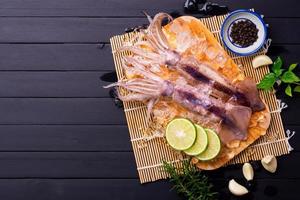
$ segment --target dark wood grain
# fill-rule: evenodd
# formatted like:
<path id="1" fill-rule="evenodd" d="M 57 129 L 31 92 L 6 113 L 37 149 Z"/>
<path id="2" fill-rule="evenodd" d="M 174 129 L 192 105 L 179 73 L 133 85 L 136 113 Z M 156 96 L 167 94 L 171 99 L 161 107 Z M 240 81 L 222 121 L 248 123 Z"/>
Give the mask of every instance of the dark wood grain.
<path id="1" fill-rule="evenodd" d="M 0 16 L 101 16 L 127 16 L 143 16 L 141 12 L 142 10 L 146 10 L 152 14 L 161 11 L 169 12 L 175 9 L 179 9 L 183 8 L 183 0 L 167 1 L 163 1 L 155 0 L 148 3 L 139 0 L 121 1 L 90 0 L 85 0 L 84 2 L 79 0 L 61 0 L 63 1 L 55 0 L 50 2 L 44 1 L 46 0 L 40 1 L 37 0 L 31 1 L 14 0 L 16 1 L 9 1 L 0 3 Z"/>
<path id="2" fill-rule="evenodd" d="M 25 17 L 23 18 L 10 17 L 6 18 L 0 18 L 0 29 L 1 33 L 0 38 L 0 43 L 77 43 L 92 43 L 109 42 L 109 38 L 114 35 L 124 33 L 125 28 L 143 24 L 147 22 L 146 18 L 59 18 L 55 17 L 51 18 L 35 18 Z M 266 18 L 266 22 L 271 26 L 271 37 L 274 43 L 282 43 L 287 44 L 296 43 L 300 43 L 300 38 L 297 36 L 300 34 L 300 30 L 293 27 L 300 27 L 300 18 Z"/>
<path id="3" fill-rule="evenodd" d="M 41 71 L 36 72 L 24 71 L 20 72 L 16 71 L 5 71 L 0 73 L 0 98 L 3 97 L 79 97 L 77 98 L 84 97 L 82 98 L 91 97 L 109 97 L 109 89 L 104 89 L 103 86 L 107 85 L 111 82 L 101 80 L 100 77 L 101 77 L 109 72 L 103 71 L 84 72 L 64 71 L 55 71 L 51 72 Z M 288 98 L 285 96 L 283 100 L 288 102 L 289 104 L 296 99 L 300 98 L 300 97 L 296 92 L 294 99 Z M 289 113 L 290 111 L 294 111 L 294 109 L 287 108 L 285 113 Z M 297 112 L 299 108 L 295 108 Z"/>
<path id="4" fill-rule="evenodd" d="M 0 115 L 0 124 L 126 124 L 123 109 L 117 108 L 114 104 L 112 99 L 102 98 L 24 98 L 2 98 L 0 101 L 1 110 Z"/>
<path id="5" fill-rule="evenodd" d="M 0 179 L 0 185 L 1 187 L 0 196 L 7 200 L 35 199 L 38 197 L 51 200 L 76 200 L 87 199 L 91 200 L 106 199 L 116 200 L 123 199 L 143 199 L 147 198 L 152 199 L 173 199 L 171 200 L 181 199 L 176 195 L 174 191 L 170 191 L 171 185 L 163 181 L 152 184 L 140 185 L 137 179 L 130 180 L 126 179 L 103 179 L 99 180 L 95 179 L 24 179 L 20 180 L 12 179 Z M 291 191 L 296 191 L 300 182 L 297 180 L 278 180 L 266 179 L 257 182 L 257 187 L 256 191 L 251 193 L 248 199 L 259 199 L 262 197 L 267 200 L 271 199 L 276 200 L 295 200 L 294 195 Z M 216 189 L 224 190 L 220 195 L 223 200 L 236 199 L 225 190 L 227 182 L 215 180 Z M 274 191 L 274 193 L 267 196 L 268 190 Z M 285 185 L 290 185 L 290 187 L 282 187 Z"/>
<path id="6" fill-rule="evenodd" d="M 253 163 L 251 164 L 256 167 L 254 172 L 255 178 L 254 180 L 263 179 L 285 179 L 283 178 L 292 179 L 298 179 L 300 178 L 300 174 L 295 171 L 300 167 L 300 163 L 298 162 L 298 158 L 300 154 L 299 152 L 292 152 L 288 155 L 282 156 L 281 157 L 277 157 L 278 167 L 275 173 L 275 174 L 266 171 L 262 166 L 259 160 L 255 162 L 255 166 Z M 217 170 L 213 171 L 209 171 L 205 172 L 210 178 L 215 179 L 229 179 L 234 178 L 238 180 L 244 180 L 244 177 L 242 171 L 242 164 L 238 164 L 236 165 L 231 165 L 225 168 L 221 168 Z M 292 164 L 286 164 L 288 163 L 294 163 Z"/>
<path id="7" fill-rule="evenodd" d="M 51 151 L 52 152 L 61 152 L 72 151 L 76 152 L 80 151 L 89 152 L 95 151 L 104 152 L 118 152 L 123 151 L 128 152 L 132 151 L 132 148 L 129 139 L 128 129 L 126 125 L 0 125 L 0 151 L 4 152 L 11 151 L 17 151 L 36 152 L 40 151 L 45 152 Z"/>
<path id="8" fill-rule="evenodd" d="M 278 56 L 282 57 L 284 66 L 284 68 L 287 68 L 289 64 L 293 63 L 297 63 L 299 62 L 300 52 L 300 45 L 297 44 L 283 45 L 272 44 L 270 47 L 268 52 L 267 55 L 270 55 L 273 59 L 273 60 Z M 295 69 L 299 71 L 299 69 L 297 68 Z"/>
<path id="9" fill-rule="evenodd" d="M 174 191 L 170 191 L 171 185 L 164 181 L 153 184 L 140 185 L 139 180 L 135 179 L 62 179 L 0 179 L 0 198 L 7 200 L 20 200 L 29 199 L 36 200 L 40 199 L 49 200 L 79 200 L 86 199 L 91 200 L 108 199 L 112 200 L 129 199 L 133 200 L 134 199 L 170 199 L 174 200 L 179 199 Z"/>
<path id="10" fill-rule="evenodd" d="M 127 179 L 138 178 L 133 152 L 0 152 L 0 178 L 72 178 L 125 178 Z M 260 169 L 255 171 L 255 180 L 263 179 L 267 178 L 272 179 L 300 179 L 300 174 L 295 172 L 300 168 L 300 163 L 297 161 L 300 155 L 300 152 L 295 152 L 287 156 L 278 157 L 278 169 L 276 173 L 272 174 L 266 171 L 260 166 Z M 241 165 L 235 165 L 213 171 L 204 172 L 214 179 L 227 180 L 231 178 L 243 179 Z M 292 164 L 286 165 L 287 162 Z"/>
<path id="11" fill-rule="evenodd" d="M 124 113 L 123 109 L 115 107 L 113 99 L 108 98 L 0 98 L 0 105 L 2 109 L 0 113 L 0 124 L 125 124 Z M 284 120 L 284 124 L 291 125 L 295 125 L 299 123 L 299 119 L 297 118 L 299 111 L 299 107 L 293 105 L 293 101 L 300 98 L 299 95 L 293 99 L 285 97 L 284 100 L 291 106 L 282 112 L 282 115 Z"/>
<path id="12" fill-rule="evenodd" d="M 35 178 L 39 177 L 44 178 L 59 178 L 63 177 L 68 178 L 137 178 L 137 173 L 133 152 L 0 152 L 0 178 Z"/>
<path id="13" fill-rule="evenodd" d="M 300 97 L 300 94 L 296 93 L 295 93 L 293 98 L 283 95 L 285 87 L 283 85 L 283 89 L 280 90 L 281 95 L 278 95 L 279 98 L 288 105 L 288 108 L 284 109 L 281 113 L 282 118 L 285 125 L 299 125 L 300 120 L 299 120 L 298 116 L 299 116 L 300 109 L 295 102 L 299 101 Z"/>
<path id="14" fill-rule="evenodd" d="M 104 89 L 103 86 L 109 84 L 110 82 L 101 81 L 100 77 L 107 72 L 103 72 L 37 72 L 0 72 L 0 97 L 109 97 L 109 89 Z"/>
<path id="15" fill-rule="evenodd" d="M 109 38 L 114 35 L 124 33 L 124 29 L 127 27 L 132 27 L 138 24 L 142 24 L 147 22 L 146 18 L 81 18 L 32 18 L 28 17 L 20 18 L 0 18 L 0 30 L 2 34 L 0 36 L 0 43 L 23 43 L 21 42 L 31 43 L 92 43 L 109 42 Z"/>
<path id="16" fill-rule="evenodd" d="M 174 191 L 170 191 L 171 185 L 163 181 L 158 182 L 154 184 L 150 184 L 140 185 L 137 179 L 130 180 L 126 179 L 103 179 L 99 180 L 95 179 L 24 179 L 20 180 L 12 179 L 0 179 L 0 185 L 1 189 L 0 195 L 3 199 L 10 200 L 37 199 L 40 197 L 49 200 L 78 200 L 87 199 L 91 200 L 108 199 L 114 200 L 125 199 L 169 199 L 176 200 L 182 199 L 177 196 Z M 257 181 L 257 187 L 256 191 L 251 193 L 246 199 L 261 199 L 262 196 L 264 200 L 294 200 L 294 193 L 290 191 L 297 191 L 300 180 L 280 180 L 264 179 L 266 180 Z M 226 189 L 225 190 L 227 182 L 223 181 L 215 180 L 215 189 L 223 190 L 220 196 L 222 200 L 237 199 L 230 195 Z M 269 190 L 273 191 L 273 194 L 267 195 Z M 288 185 L 291 187 L 284 187 L 284 185 Z"/>
<path id="17" fill-rule="evenodd" d="M 112 35 L 123 33 L 125 28 L 142 24 L 147 22 L 140 10 L 145 10 L 152 15 L 160 11 L 168 12 L 177 11 L 181 13 L 184 0 L 162 1 L 156 0 L 150 1 L 130 0 L 126 1 L 86 0 L 12 0 L 8 1 L 0 1 L 0 168 L 0 199 L 9 200 L 48 199 L 52 200 L 107 199 L 180 199 L 174 192 L 170 192 L 171 185 L 162 180 L 152 184 L 139 185 L 139 182 L 123 110 L 116 107 L 112 99 L 107 98 L 109 92 L 100 86 L 107 84 L 99 79 L 101 75 L 114 69 L 109 40 Z M 270 37 L 274 40 L 269 52 L 272 58 L 280 55 L 284 60 L 286 65 L 300 61 L 300 14 L 299 10 L 300 2 L 295 0 L 277 1 L 268 0 L 264 1 L 258 0 L 245 1 L 235 0 L 228 1 L 214 0 L 214 2 L 227 5 L 231 10 L 239 8 L 253 8 L 266 16 L 265 20 L 270 26 Z M 289 141 L 295 150 L 289 155 L 278 158 L 278 171 L 272 175 L 261 168 L 255 171 L 256 188 L 246 199 L 297 200 L 298 196 L 297 190 L 300 183 L 299 167 L 300 139 L 297 134 Z M 243 183 L 240 164 L 207 173 L 215 185 L 215 189 L 221 193 L 219 200 L 236 199 L 226 190 L 229 179 L 234 178 Z M 284 128 L 300 132 L 299 109 L 299 94 L 292 98 L 284 97 L 284 91 L 280 90 L 276 95 L 290 106 L 282 112 Z"/>
<path id="18" fill-rule="evenodd" d="M 13 71 L 15 70 L 30 71 L 36 70 L 41 71 L 68 71 L 72 70 L 79 71 L 87 71 L 94 70 L 92 71 L 114 70 L 114 65 L 111 53 L 111 48 L 109 44 L 107 44 L 101 49 L 102 45 L 96 44 L 20 44 L 0 44 L 0 70 Z M 289 44 L 279 45 L 273 44 L 270 48 L 269 54 L 274 58 L 279 55 L 283 58 L 286 64 L 299 62 L 300 53 L 300 45 L 294 44 Z"/>
<path id="19" fill-rule="evenodd" d="M 112 58 L 110 45 L 94 44 L 50 44 L 46 45 L 42 44 L 0 44 L 0 70 L 26 70 L 30 71 L 35 70 L 46 70 L 44 71 L 52 70 L 110 70 L 114 69 L 113 60 Z"/>
<path id="20" fill-rule="evenodd" d="M 92 17 L 96 16 L 98 17 L 107 16 L 116 17 L 143 16 L 140 11 L 145 10 L 152 15 L 158 12 L 171 12 L 175 10 L 180 11 L 182 14 L 184 0 L 178 0 L 166 1 L 154 0 L 147 2 L 138 0 L 116 1 L 94 0 L 87 0 L 83 1 L 79 0 L 54 0 L 50 1 L 42 0 L 12 0 L 0 2 L 0 16 L 88 16 Z M 231 10 L 243 8 L 243 9 L 254 8 L 259 12 L 271 17 L 300 17 L 298 10 L 300 5 L 298 1 L 292 0 L 279 1 L 275 3 L 271 0 L 264 0 L 263 3 L 259 0 L 244 1 L 236 0 L 214 0 L 213 2 L 228 6 Z"/>
<path id="21" fill-rule="evenodd" d="M 126 125 L 0 125 L 0 151 L 4 152 L 7 151 L 24 151 L 28 152 L 49 151 L 53 152 L 66 151 L 95 151 L 104 152 L 108 151 L 115 152 L 123 151 L 130 152 L 132 148 L 129 140 L 128 129 Z M 290 141 L 291 146 L 294 148 L 294 152 L 300 152 L 300 148 L 298 144 L 300 143 L 300 138 L 296 134 Z M 285 129 L 298 132 L 300 131 L 300 126 L 285 125 Z"/>
<path id="22" fill-rule="evenodd" d="M 247 195 L 242 197 L 238 197 L 234 196 L 227 190 L 229 178 L 228 181 L 225 181 L 213 180 L 216 190 L 220 192 L 219 199 L 225 200 L 252 199 L 275 200 L 283 200 L 281 199 L 289 200 L 293 200 L 297 199 L 296 195 L 297 196 L 295 191 L 300 187 L 296 186 L 299 184 L 299 179 L 283 179 L 279 180 L 269 179 L 257 180 L 255 184 L 255 189 L 254 189 Z M 239 182 L 242 183 L 241 179 Z"/>

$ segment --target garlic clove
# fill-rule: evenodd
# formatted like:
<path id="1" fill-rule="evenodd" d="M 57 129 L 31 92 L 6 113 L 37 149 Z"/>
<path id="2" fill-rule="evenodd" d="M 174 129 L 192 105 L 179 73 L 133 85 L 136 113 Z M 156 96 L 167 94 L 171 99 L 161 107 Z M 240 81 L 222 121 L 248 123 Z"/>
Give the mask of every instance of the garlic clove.
<path id="1" fill-rule="evenodd" d="M 237 196 L 241 196 L 247 194 L 249 192 L 248 189 L 238 183 L 233 179 L 232 178 L 229 182 L 228 187 L 230 192 L 235 195 Z"/>
<path id="2" fill-rule="evenodd" d="M 247 181 L 253 180 L 254 176 L 254 171 L 252 165 L 249 163 L 244 163 L 243 168 L 242 166 L 242 170 L 243 174 Z"/>
<path id="3" fill-rule="evenodd" d="M 268 155 L 264 157 L 261 161 L 262 164 L 264 168 L 268 171 L 272 173 L 275 173 L 277 168 L 277 160 L 275 156 L 273 155 Z"/>
<path id="4" fill-rule="evenodd" d="M 273 63 L 273 62 L 270 57 L 269 57 L 265 55 L 258 55 L 260 56 L 256 56 L 252 61 L 252 66 L 255 68 L 259 68 L 257 67 L 268 65 Z"/>

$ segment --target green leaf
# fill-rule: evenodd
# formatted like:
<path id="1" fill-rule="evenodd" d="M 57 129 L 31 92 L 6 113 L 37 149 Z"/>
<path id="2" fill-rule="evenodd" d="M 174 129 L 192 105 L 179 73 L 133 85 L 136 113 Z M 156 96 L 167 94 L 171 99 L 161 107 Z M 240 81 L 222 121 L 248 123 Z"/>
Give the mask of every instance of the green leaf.
<path id="1" fill-rule="evenodd" d="M 257 86 L 257 88 L 265 90 L 267 90 L 271 89 L 276 81 L 276 75 L 273 73 L 268 73 L 270 74 L 266 74 L 265 76 L 260 82 Z"/>
<path id="2" fill-rule="evenodd" d="M 300 78 L 295 74 L 291 71 L 287 71 L 282 75 L 281 80 L 285 83 L 290 83 L 299 82 L 300 80 Z"/>
<path id="3" fill-rule="evenodd" d="M 272 70 L 276 69 L 280 69 L 282 66 L 282 59 L 280 57 L 276 57 L 278 58 L 274 61 L 272 68 Z"/>
<path id="4" fill-rule="evenodd" d="M 288 70 L 291 71 L 295 69 L 297 67 L 298 63 L 295 63 L 290 65 Z"/>
<path id="5" fill-rule="evenodd" d="M 294 92 L 296 92 L 300 93 L 300 86 L 296 86 L 294 89 Z"/>
<path id="6" fill-rule="evenodd" d="M 288 96 L 292 97 L 292 89 L 290 85 L 288 85 L 285 90 L 285 92 Z"/>
<path id="7" fill-rule="evenodd" d="M 277 78 L 284 72 L 284 69 L 279 69 L 274 72 Z"/>
<path id="8" fill-rule="evenodd" d="M 282 74 L 283 70 L 281 69 L 282 65 L 282 59 L 279 57 L 277 57 L 277 58 L 274 62 L 272 66 L 272 70 L 275 74 L 277 78 L 278 77 Z"/>

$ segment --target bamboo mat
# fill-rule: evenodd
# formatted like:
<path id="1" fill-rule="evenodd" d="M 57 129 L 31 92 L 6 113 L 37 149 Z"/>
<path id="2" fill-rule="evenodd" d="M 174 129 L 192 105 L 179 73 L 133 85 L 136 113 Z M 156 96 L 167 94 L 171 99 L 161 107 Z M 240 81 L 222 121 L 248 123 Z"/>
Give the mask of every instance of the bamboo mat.
<path id="1" fill-rule="evenodd" d="M 152 132 L 149 139 L 144 137 L 144 131 L 147 127 L 146 114 L 146 106 L 139 102 L 124 102 L 124 109 L 128 125 L 132 146 L 136 161 L 138 173 L 141 183 L 156 181 L 157 180 L 167 178 L 167 174 L 162 170 L 162 161 L 164 160 L 174 164 L 174 166 L 179 167 L 184 156 L 180 153 L 173 150 L 166 144 L 165 139 L 158 134 L 154 129 Z M 280 104 L 273 93 L 260 91 L 260 94 L 262 98 L 269 106 L 271 113 L 271 122 L 268 130 L 266 134 L 260 138 L 234 158 L 227 164 L 243 163 L 252 160 L 259 160 L 266 155 L 273 155 L 278 156 L 290 153 L 288 139 L 285 134 L 279 110 L 280 110 Z M 241 68 L 244 74 L 254 78 L 256 82 L 259 82 L 265 74 L 269 72 L 268 66 L 264 66 L 257 69 L 254 69 L 251 62 L 254 56 L 266 53 L 267 49 L 262 47 L 262 50 L 255 55 L 247 57 L 240 57 L 228 51 L 228 53 Z M 132 33 L 115 36 L 110 39 L 117 75 L 119 80 L 124 78 L 124 74 L 122 70 L 121 63 L 122 58 L 128 54 L 128 52 L 120 53 L 115 53 L 117 49 L 124 45 L 124 43 L 129 41 L 136 33 Z M 220 37 L 220 28 L 225 16 L 220 16 L 200 19 L 214 35 L 221 44 L 222 44 Z"/>

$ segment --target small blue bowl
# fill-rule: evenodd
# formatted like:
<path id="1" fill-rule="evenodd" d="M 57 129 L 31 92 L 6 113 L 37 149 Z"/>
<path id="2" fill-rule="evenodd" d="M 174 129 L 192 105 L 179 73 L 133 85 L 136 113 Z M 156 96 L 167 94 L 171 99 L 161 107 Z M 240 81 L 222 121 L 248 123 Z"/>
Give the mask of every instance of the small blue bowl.
<path id="1" fill-rule="evenodd" d="M 261 16 L 255 12 L 248 10 L 240 9 L 242 10 L 237 10 L 230 13 L 225 19 L 222 25 L 221 30 L 221 35 L 222 41 L 227 48 L 232 52 L 238 55 L 244 56 L 248 56 L 253 54 L 257 52 L 264 44 L 266 40 L 267 36 L 267 30 L 266 25 Z M 245 19 L 249 20 L 255 24 L 258 30 L 258 37 L 257 41 L 253 44 L 247 47 L 242 47 L 237 45 L 232 42 L 232 38 L 230 36 L 231 29 L 233 24 L 241 20 L 247 20 Z"/>

